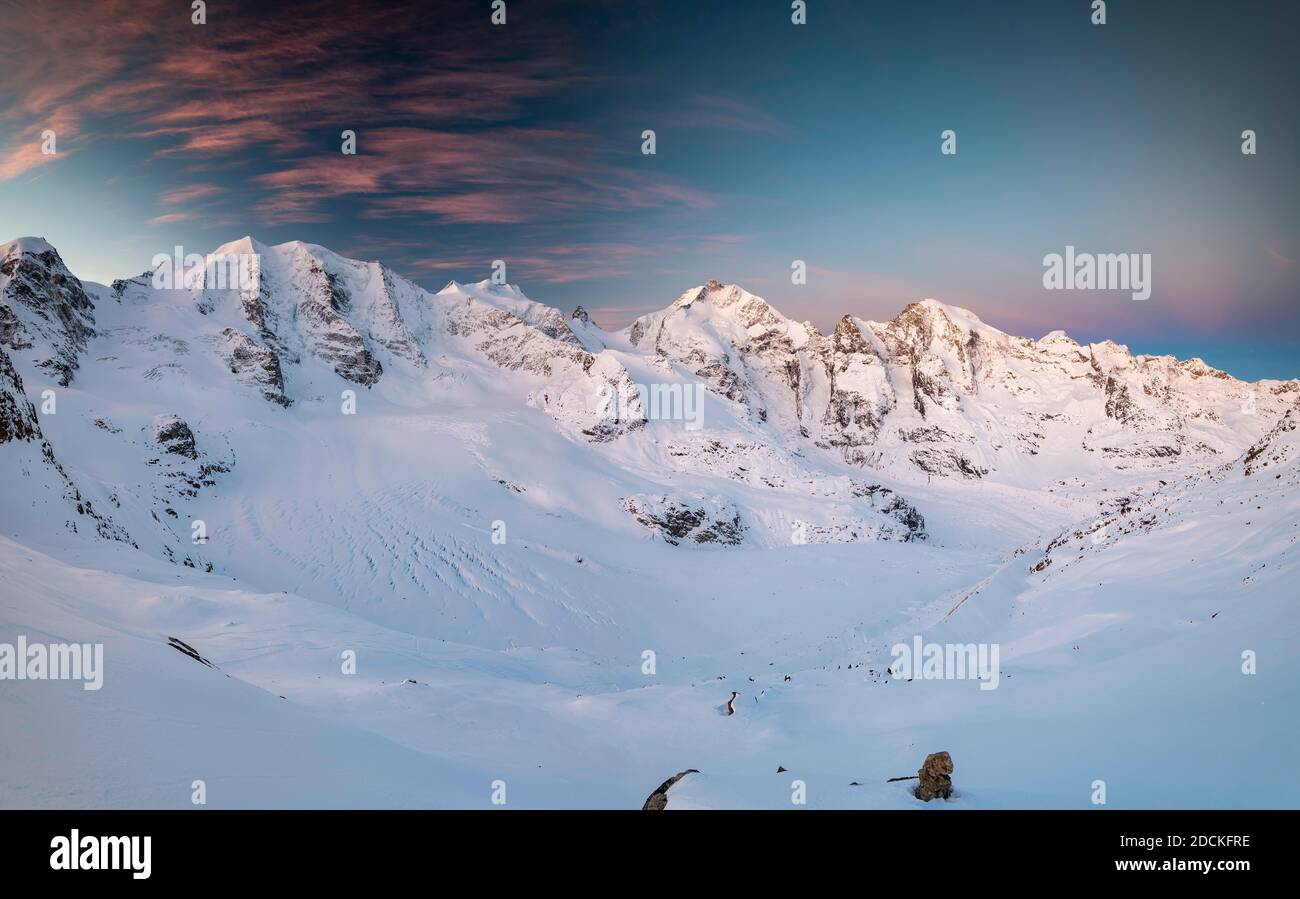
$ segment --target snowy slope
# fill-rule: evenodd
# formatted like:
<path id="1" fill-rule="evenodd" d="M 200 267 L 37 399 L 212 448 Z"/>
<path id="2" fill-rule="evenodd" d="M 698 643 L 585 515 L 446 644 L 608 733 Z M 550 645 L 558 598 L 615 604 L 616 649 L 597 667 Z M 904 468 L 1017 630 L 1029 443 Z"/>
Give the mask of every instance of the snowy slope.
<path id="1" fill-rule="evenodd" d="M 1114 805 L 1293 805 L 1300 785 L 1248 782 L 1267 747 L 1296 736 L 1292 570 L 1297 523 L 1295 424 L 1300 381 L 1242 383 L 1199 362 L 1137 356 L 1112 343 L 1080 346 L 1058 331 L 1038 341 L 1004 335 L 967 311 L 925 300 L 884 324 L 845 317 L 829 336 L 789 319 L 744 289 L 710 282 L 615 334 L 488 281 L 428 293 L 381 264 L 352 261 L 314 244 L 233 241 L 207 260 L 256 259 L 247 284 L 200 280 L 157 291 L 151 272 L 106 286 L 79 282 L 45 241 L 29 238 L 0 246 L 0 644 L 28 638 L 105 643 L 105 689 L 92 693 L 66 682 L 0 682 L 0 714 L 30 741 L 0 741 L 0 806 L 187 806 L 193 778 L 207 779 L 212 806 L 482 806 L 502 779 L 512 806 L 637 806 L 668 776 L 697 767 L 669 791 L 669 806 L 791 806 L 791 779 L 806 781 L 810 807 L 918 805 L 890 776 L 911 774 L 929 751 L 952 751 L 962 807 L 1087 805 L 1093 778 L 1107 779 Z M 1000 687 L 888 677 L 891 644 L 914 636 L 1002 646 Z M 702 403 L 692 416 L 669 415 L 638 385 Z M 172 636 L 195 648 L 212 668 L 167 645 Z M 1258 653 L 1259 674 L 1240 674 L 1242 651 Z M 343 651 L 357 652 L 357 674 L 342 673 Z M 719 711 L 734 690 L 736 715 Z"/>

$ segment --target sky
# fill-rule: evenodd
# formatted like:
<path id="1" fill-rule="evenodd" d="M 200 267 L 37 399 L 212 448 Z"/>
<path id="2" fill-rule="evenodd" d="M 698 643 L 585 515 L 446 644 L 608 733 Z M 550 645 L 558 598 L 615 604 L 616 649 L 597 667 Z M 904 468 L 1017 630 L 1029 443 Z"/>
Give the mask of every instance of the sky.
<path id="1" fill-rule="evenodd" d="M 389 266 L 429 288 L 488 277 L 496 258 L 530 297 L 567 310 L 582 303 L 605 328 L 619 327 L 711 278 L 743 285 L 789 316 L 828 329 L 845 313 L 882 321 L 927 296 L 968 309 L 1002 330 L 1032 338 L 1062 328 L 1079 340 L 1115 339 L 1135 351 L 1198 357 L 1245 379 L 1300 377 L 1300 211 L 1297 170 L 1300 5 L 1293 2 L 1108 2 L 1105 25 L 1093 25 L 1092 0 L 997 2 L 807 0 L 806 25 L 792 24 L 789 0 L 694 0 L 680 3 L 508 0 L 505 25 L 493 25 L 491 0 L 437 3 L 209 2 L 201 25 L 183 0 L 0 1 L 0 241 L 29 234 L 48 238 L 79 278 L 103 282 L 144 272 L 156 253 L 205 252 L 248 233 L 267 244 L 298 239 Z M 1043 257 L 1070 246 L 1079 252 L 1151 254 L 1151 299 L 1134 302 L 1129 291 L 1045 290 Z M 340 153 L 344 129 L 356 132 L 356 155 Z M 1256 154 L 1242 154 L 1243 130 L 1256 132 Z M 943 131 L 955 131 L 956 154 L 941 153 Z M 806 264 L 806 284 L 791 283 L 794 261 Z M 55 132 L 56 153 L 41 153 L 43 132 Z M 645 130 L 655 131 L 655 154 L 642 153 Z"/>

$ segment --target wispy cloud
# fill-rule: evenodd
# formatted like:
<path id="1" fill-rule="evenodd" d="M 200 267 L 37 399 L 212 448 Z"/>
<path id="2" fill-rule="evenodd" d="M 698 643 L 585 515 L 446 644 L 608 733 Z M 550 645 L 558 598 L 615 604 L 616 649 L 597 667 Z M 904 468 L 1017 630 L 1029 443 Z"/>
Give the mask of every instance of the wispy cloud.
<path id="1" fill-rule="evenodd" d="M 710 196 L 669 178 L 627 169 L 596 159 L 584 134 L 567 130 L 502 127 L 489 132 L 464 133 L 414 128 L 379 128 L 359 138 L 357 155 L 327 154 L 296 159 L 255 179 L 268 193 L 256 210 L 266 223 L 289 222 L 317 216 L 324 202 L 341 197 L 358 197 L 365 206 L 364 217 L 436 216 L 458 223 L 507 224 L 573 215 L 596 210 L 638 209 L 676 204 L 691 208 L 706 208 L 714 202 Z"/>
<path id="2" fill-rule="evenodd" d="M 605 140 L 580 125 L 520 125 L 536 103 L 582 81 L 560 15 L 536 17 L 527 29 L 499 30 L 485 42 L 486 17 L 440 21 L 437 41 L 411 23 L 424 8 L 417 3 L 391 5 L 311 3 L 271 10 L 249 2 L 209 8 L 207 25 L 191 25 L 188 11 L 164 0 L 114 1 L 95 8 L 95 28 L 88 28 L 77 2 L 21 4 L 4 26 L 7 103 L 0 120 L 15 136 L 0 148 L 0 181 L 57 160 L 39 153 L 40 130 L 52 126 L 67 149 L 79 133 L 136 140 L 154 160 L 184 160 L 192 172 L 236 166 L 252 170 L 245 179 L 257 192 L 247 207 L 263 225 L 324 222 L 340 213 L 331 202 L 347 197 L 370 219 L 426 216 L 457 224 L 514 224 L 594 210 L 643 209 L 667 204 L 706 209 L 713 199 L 675 178 L 611 162 Z M 167 188 L 158 198 L 164 208 L 222 199 L 223 187 L 206 184 Z M 357 133 L 358 155 L 340 153 L 341 133 L 347 128 Z M 154 218 L 154 225 L 185 220 L 174 209 Z"/>
<path id="3" fill-rule="evenodd" d="M 154 226 L 176 224 L 174 223 L 191 220 L 194 217 L 192 213 L 184 212 L 174 212 L 157 216 L 149 220 L 149 224 Z"/>
<path id="4" fill-rule="evenodd" d="M 789 125 L 756 105 L 725 94 L 696 94 L 677 105 L 672 120 L 676 127 L 719 129 L 732 132 L 763 134 L 775 136 L 792 136 L 795 132 Z"/>
<path id="5" fill-rule="evenodd" d="M 1282 268 L 1290 269 L 1296 267 L 1296 260 L 1281 253 L 1272 243 L 1265 245 L 1265 252 L 1268 259 L 1276 265 Z"/>

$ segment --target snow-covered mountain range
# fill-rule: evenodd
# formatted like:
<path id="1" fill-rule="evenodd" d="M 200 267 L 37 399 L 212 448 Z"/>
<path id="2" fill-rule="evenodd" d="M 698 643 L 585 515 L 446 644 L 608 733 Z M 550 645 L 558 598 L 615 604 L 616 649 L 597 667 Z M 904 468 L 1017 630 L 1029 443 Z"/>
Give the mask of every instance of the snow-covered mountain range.
<path id="1" fill-rule="evenodd" d="M 669 793 L 669 806 L 790 805 L 790 777 L 807 782 L 810 806 L 906 805 L 916 801 L 888 776 L 910 773 L 929 751 L 951 750 L 967 805 L 1087 805 L 1093 779 L 1112 782 L 1117 805 L 1296 805 L 1300 789 L 1227 784 L 1297 729 L 1294 592 L 1300 380 L 1242 382 L 1195 359 L 1142 356 L 1112 342 L 1080 344 L 1058 330 L 1037 340 L 1007 335 L 963 309 L 924 299 L 885 323 L 844 316 L 828 335 L 737 286 L 709 281 L 619 331 L 604 331 L 581 307 L 568 315 L 491 281 L 428 292 L 388 268 L 297 241 L 270 247 L 245 237 L 206 256 L 207 278 L 157 290 L 153 271 L 105 285 L 79 281 L 44 239 L 0 243 L 0 643 L 24 634 L 105 643 L 105 689 L 87 694 L 57 683 L 0 684 L 0 712 L 31 738 L 0 749 L 0 805 L 188 805 L 193 778 L 210 778 L 212 805 L 487 805 L 492 781 L 516 785 L 510 805 L 638 806 L 656 783 L 694 767 Z M 890 645 L 913 636 L 1001 645 L 1005 679 L 997 690 L 889 677 Z M 1149 776 L 1154 764 L 1218 781 L 1194 786 Z M 210 276 L 232 259 L 249 263 L 242 284 Z M 1250 676 L 1239 671 L 1246 650 L 1271 660 Z M 174 636 L 216 667 L 175 651 Z M 343 673 L 339 659 L 351 649 L 358 673 Z M 717 713 L 734 689 L 736 714 Z"/>

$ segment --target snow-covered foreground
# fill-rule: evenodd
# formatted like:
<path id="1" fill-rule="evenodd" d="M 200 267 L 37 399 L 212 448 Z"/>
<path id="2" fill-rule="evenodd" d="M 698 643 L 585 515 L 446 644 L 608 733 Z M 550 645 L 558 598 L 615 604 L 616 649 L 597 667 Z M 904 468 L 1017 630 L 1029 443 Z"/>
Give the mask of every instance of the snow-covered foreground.
<path id="1" fill-rule="evenodd" d="M 917 305 L 888 325 L 850 321 L 823 338 L 736 289 L 705 287 L 616 335 L 484 283 L 429 295 L 384 269 L 301 244 L 264 248 L 257 291 L 151 291 L 138 280 L 84 288 L 85 310 L 51 247 L 32 240 L 0 247 L 0 290 L 11 316 L 0 366 L 0 643 L 103 643 L 103 688 L 62 680 L 0 680 L 0 807 L 190 807 L 195 780 L 203 780 L 208 807 L 495 807 L 549 807 L 637 808 L 670 775 L 697 768 L 670 789 L 668 807 L 870 808 L 1090 807 L 1103 780 L 1107 807 L 1300 807 L 1300 776 L 1273 760 L 1300 735 L 1296 543 L 1300 528 L 1296 382 L 1241 383 L 1193 365 L 1076 345 L 1063 335 L 1021 342 L 942 304 Z M 995 690 L 969 679 L 892 678 L 892 645 L 924 641 L 996 646 L 1001 664 Z M 702 428 L 645 414 L 612 421 L 597 414 L 602 385 L 704 384 Z M 953 754 L 957 796 L 926 806 L 900 781 L 939 749 Z M 172 637 L 195 649 L 211 667 L 168 644 Z"/>

